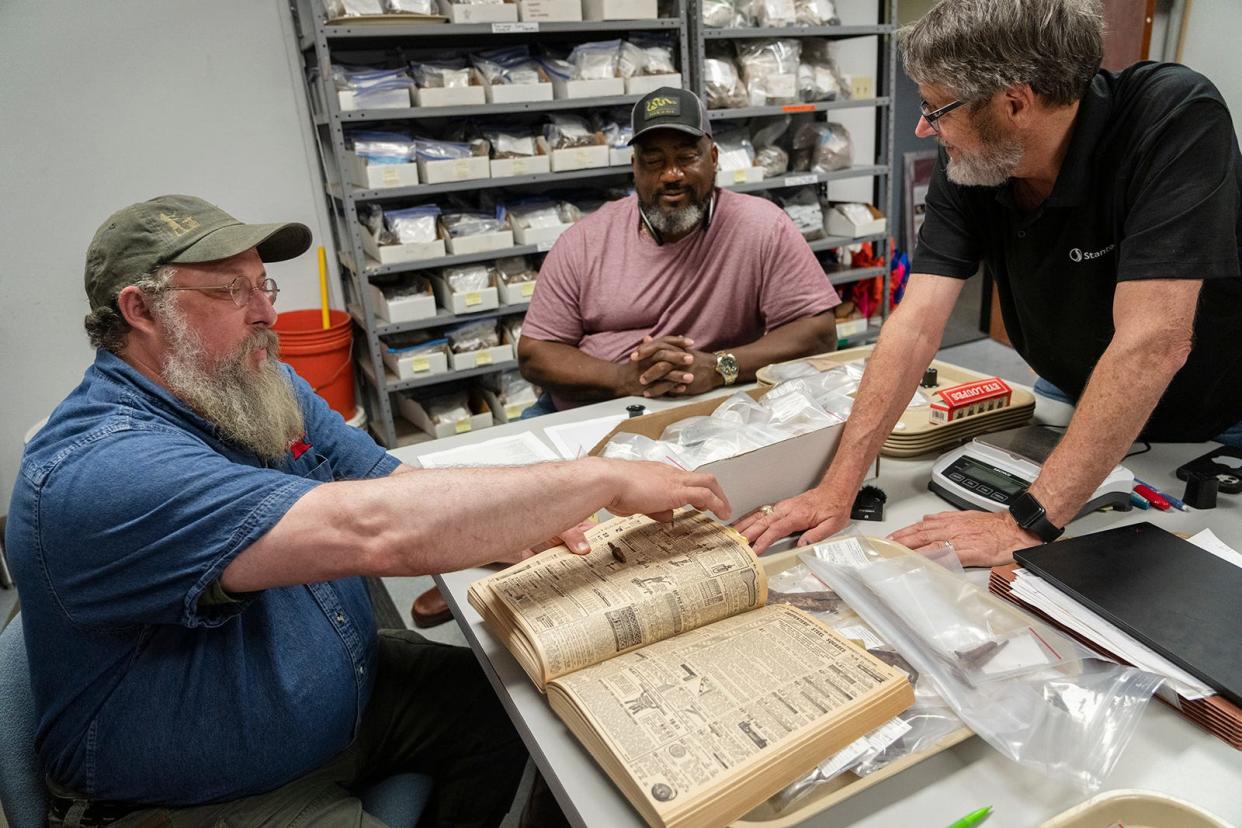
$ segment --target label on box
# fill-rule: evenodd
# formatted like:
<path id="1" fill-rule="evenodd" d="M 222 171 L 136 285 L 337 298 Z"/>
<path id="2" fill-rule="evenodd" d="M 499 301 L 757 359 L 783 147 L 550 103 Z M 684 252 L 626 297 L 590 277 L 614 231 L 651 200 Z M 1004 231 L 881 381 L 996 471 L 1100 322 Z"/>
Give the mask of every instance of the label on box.
<path id="1" fill-rule="evenodd" d="M 524 175 L 529 173 L 532 162 L 530 159 L 524 158 L 520 158 L 516 159 L 513 159 L 512 168 L 512 175 Z"/>
<path id="2" fill-rule="evenodd" d="M 456 159 L 454 165 L 454 174 L 461 178 L 466 178 L 470 176 L 470 166 L 469 159 Z"/>
<path id="3" fill-rule="evenodd" d="M 475 361 L 475 365 L 478 366 L 489 365 L 493 363 L 492 352 L 484 350 L 477 353 Z"/>
<path id="4" fill-rule="evenodd" d="M 464 302 L 467 307 L 477 305 L 482 302 L 482 296 L 481 292 L 470 292 L 465 294 Z"/>
<path id="5" fill-rule="evenodd" d="M 523 22 L 492 23 L 492 33 L 500 34 L 503 33 L 535 33 L 539 31 L 539 26 L 538 22 L 527 21 Z"/>
<path id="6" fill-rule="evenodd" d="M 462 433 L 470 431 L 472 427 L 470 419 L 463 419 L 455 422 L 454 427 L 456 433 Z"/>
<path id="7" fill-rule="evenodd" d="M 411 362 L 411 371 L 416 373 L 429 371 L 430 367 L 429 359 L 425 357 L 414 357 Z"/>
<path id="8" fill-rule="evenodd" d="M 400 177 L 398 169 L 395 165 L 381 165 L 381 181 L 386 186 L 397 186 L 400 182 Z"/>
<path id="9" fill-rule="evenodd" d="M 818 183 L 818 175 L 813 173 L 801 175 L 786 176 L 782 185 L 788 187 L 799 186 Z"/>
<path id="10" fill-rule="evenodd" d="M 524 282 L 526 283 L 521 283 L 520 288 L 521 295 L 525 298 L 530 298 L 533 294 L 536 283 L 534 282 Z"/>
<path id="11" fill-rule="evenodd" d="M 526 404 L 511 404 L 505 407 L 505 412 L 507 419 L 512 420 L 518 419 L 527 406 Z"/>
<path id="12" fill-rule="evenodd" d="M 584 167 L 591 162 L 591 154 L 584 148 L 577 148 L 573 155 L 575 163 Z"/>
<path id="13" fill-rule="evenodd" d="M 556 240 L 545 240 L 537 243 L 536 247 L 536 251 L 541 253 L 551 250 L 554 245 Z M 523 295 L 529 295 L 528 293 Z"/>

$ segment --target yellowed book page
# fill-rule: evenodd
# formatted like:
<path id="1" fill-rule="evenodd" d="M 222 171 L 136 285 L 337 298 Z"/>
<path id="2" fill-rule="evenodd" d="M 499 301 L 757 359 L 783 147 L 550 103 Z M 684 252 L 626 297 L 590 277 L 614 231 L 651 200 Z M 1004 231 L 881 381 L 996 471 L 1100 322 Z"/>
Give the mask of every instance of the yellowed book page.
<path id="1" fill-rule="evenodd" d="M 717 788 L 747 779 L 760 764 L 766 766 L 816 732 L 840 725 L 841 720 L 870 711 L 868 695 L 887 684 L 906 683 L 906 676 L 855 647 L 802 611 L 780 604 L 740 615 L 549 682 L 549 698 L 564 694 L 591 722 L 594 730 L 662 820 Z"/>
<path id="2" fill-rule="evenodd" d="M 737 532 L 702 513 L 682 513 L 670 524 L 658 523 L 642 515 L 612 519 L 586 532 L 593 551 L 582 557 L 561 547 L 549 550 L 489 578 L 484 585 L 499 613 L 507 609 L 515 626 L 525 634 L 542 661 L 544 677 L 550 679 L 762 605 L 766 599 L 766 577 L 745 540 Z"/>

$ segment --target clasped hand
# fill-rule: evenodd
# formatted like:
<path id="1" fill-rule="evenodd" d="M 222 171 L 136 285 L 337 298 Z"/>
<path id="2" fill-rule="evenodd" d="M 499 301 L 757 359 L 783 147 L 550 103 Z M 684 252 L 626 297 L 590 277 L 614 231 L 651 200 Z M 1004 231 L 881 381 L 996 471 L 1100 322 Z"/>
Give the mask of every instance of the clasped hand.
<path id="1" fill-rule="evenodd" d="M 716 358 L 714 354 L 693 349 L 694 340 L 683 336 L 664 336 L 657 338 L 645 336 L 642 342 L 630 355 L 628 361 L 621 366 L 625 379 L 623 385 L 627 395 L 651 397 L 691 395 L 702 393 L 723 384 L 723 379 L 716 369 Z"/>

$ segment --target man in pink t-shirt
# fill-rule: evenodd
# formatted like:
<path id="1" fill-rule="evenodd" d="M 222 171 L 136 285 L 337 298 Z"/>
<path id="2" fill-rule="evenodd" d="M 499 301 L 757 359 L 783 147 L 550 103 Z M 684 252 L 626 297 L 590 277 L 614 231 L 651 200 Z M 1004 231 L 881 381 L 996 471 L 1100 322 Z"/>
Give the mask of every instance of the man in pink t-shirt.
<path id="1" fill-rule="evenodd" d="M 785 212 L 766 200 L 715 188 L 717 152 L 702 102 L 689 90 L 662 88 L 642 98 L 633 109 L 635 194 L 607 204 L 563 234 L 545 259 L 518 347 L 522 375 L 548 390 L 557 409 L 628 395 L 656 396 L 696 394 L 738 381 L 750 381 L 763 365 L 833 349 L 836 337 L 832 308 L 840 301 L 818 261 Z"/>

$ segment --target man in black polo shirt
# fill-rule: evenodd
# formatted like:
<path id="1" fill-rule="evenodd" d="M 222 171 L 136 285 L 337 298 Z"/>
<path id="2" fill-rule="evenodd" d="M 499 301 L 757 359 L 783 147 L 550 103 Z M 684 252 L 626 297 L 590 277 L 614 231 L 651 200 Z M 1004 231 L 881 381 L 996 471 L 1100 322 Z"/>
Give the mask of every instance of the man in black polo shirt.
<path id="1" fill-rule="evenodd" d="M 933 356 L 963 283 L 983 264 L 995 279 L 1007 330 L 1014 346 L 1044 380 L 1077 404 L 1073 420 L 1028 493 L 1004 513 L 950 512 L 934 515 L 891 536 L 913 549 L 948 540 L 965 564 L 990 565 L 1010 560 L 1014 550 L 1056 538 L 1136 438 L 1165 441 L 1220 441 L 1242 446 L 1242 159 L 1228 110 L 1214 86 L 1204 77 L 1179 65 L 1142 63 L 1115 74 L 1100 69 L 1102 21 L 1097 0 L 944 0 L 902 34 L 905 65 L 924 99 L 917 135 L 938 138 L 940 149 L 905 298 L 884 326 L 832 465 L 818 487 L 738 523 L 758 552 L 789 533 L 806 529 L 799 543 L 820 541 L 845 525 L 857 487 Z"/>

